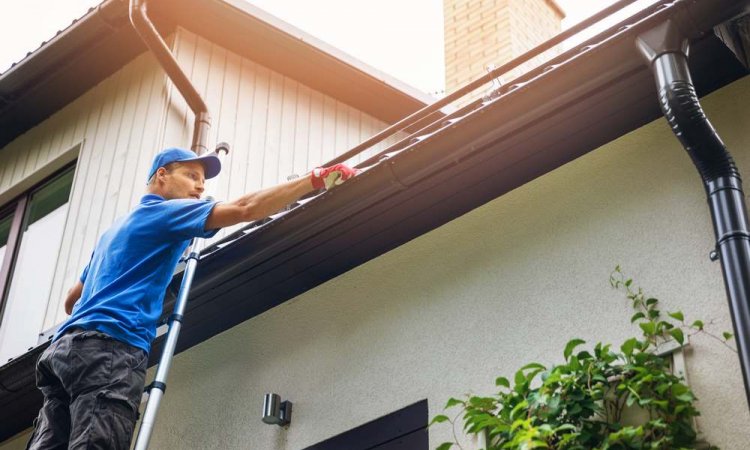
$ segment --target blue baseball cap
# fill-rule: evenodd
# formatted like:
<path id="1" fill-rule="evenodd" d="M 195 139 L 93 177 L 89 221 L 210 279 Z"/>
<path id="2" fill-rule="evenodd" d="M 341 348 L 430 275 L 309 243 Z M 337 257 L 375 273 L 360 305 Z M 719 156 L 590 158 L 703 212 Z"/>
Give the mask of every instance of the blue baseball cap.
<path id="1" fill-rule="evenodd" d="M 199 162 L 204 168 L 204 174 L 206 179 L 214 178 L 221 170 L 221 163 L 218 157 L 213 153 L 209 153 L 199 156 L 192 151 L 180 148 L 169 148 L 162 151 L 155 156 L 148 176 L 147 181 L 151 179 L 158 169 L 171 163 L 192 161 Z"/>

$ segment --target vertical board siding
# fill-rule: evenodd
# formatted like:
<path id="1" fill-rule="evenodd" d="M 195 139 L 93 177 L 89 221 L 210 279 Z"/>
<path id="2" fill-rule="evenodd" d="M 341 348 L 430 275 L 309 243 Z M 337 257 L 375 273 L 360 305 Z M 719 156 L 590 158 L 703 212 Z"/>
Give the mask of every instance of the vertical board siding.
<path id="1" fill-rule="evenodd" d="M 178 90 L 172 83 L 168 83 L 166 95 L 166 112 L 162 119 L 162 125 L 157 147 L 180 146 L 188 146 L 191 138 L 192 124 L 192 114 L 188 118 L 189 112 L 188 105 Z M 195 48 L 195 35 L 176 38 L 173 48 L 176 60 L 182 69 L 189 77 L 192 73 Z"/>
<path id="2" fill-rule="evenodd" d="M 230 143 L 231 151 L 224 161 L 224 170 L 212 188 L 216 199 L 230 200 L 248 192 L 286 181 L 291 174 L 301 175 L 343 153 L 383 129 L 386 124 L 333 98 L 313 90 L 307 86 L 242 57 L 184 29 L 177 29 L 175 47 L 177 59 L 195 85 L 202 93 L 212 115 L 212 125 L 208 141 L 210 151 L 220 140 Z M 165 134 L 160 146 L 182 145 L 187 146 L 191 138 L 193 116 L 177 92 L 170 88 L 170 102 L 165 119 Z M 392 139 L 349 161 L 356 163 L 384 148 Z M 238 227 L 231 227 L 217 234 L 215 241 Z"/>
<path id="3" fill-rule="evenodd" d="M 154 153 L 167 146 L 190 146 L 194 117 L 181 95 L 163 73 L 150 54 L 143 54 L 55 114 L 0 150 L 0 206 L 9 201 L 51 162 L 81 142 L 68 216 L 60 249 L 56 249 L 56 270 L 42 331 L 62 322 L 66 317 L 62 307 L 64 294 L 86 264 L 99 236 L 119 216 L 124 214 L 138 202 L 145 189 L 147 172 Z M 209 150 L 219 141 L 229 142 L 233 150 L 224 161 L 224 170 L 213 188 L 216 199 L 230 200 L 248 192 L 277 184 L 293 174 L 301 175 L 346 151 L 384 128 L 385 124 L 364 113 L 189 32 L 179 28 L 170 41 L 177 61 L 205 99 L 212 115 L 212 125 L 208 139 Z M 350 161 L 354 164 L 386 146 L 382 144 Z M 220 232 L 214 239 L 220 239 L 236 227 Z"/>
<path id="4" fill-rule="evenodd" d="M 76 170 L 62 242 L 59 249 L 50 249 L 51 256 L 56 258 L 56 267 L 47 308 L 41 331 L 60 323 L 65 317 L 62 307 L 62 299 L 67 289 L 78 277 L 82 268 L 87 262 L 98 236 L 109 226 L 116 217 L 128 211 L 142 194 L 145 186 L 145 173 L 152 157 L 154 145 L 162 135 L 161 126 L 165 113 L 166 79 L 151 55 L 143 54 L 43 122 L 0 149 L 0 204 L 6 203 L 21 192 L 40 180 L 40 175 L 51 162 L 66 155 L 71 148 L 80 144 Z"/>

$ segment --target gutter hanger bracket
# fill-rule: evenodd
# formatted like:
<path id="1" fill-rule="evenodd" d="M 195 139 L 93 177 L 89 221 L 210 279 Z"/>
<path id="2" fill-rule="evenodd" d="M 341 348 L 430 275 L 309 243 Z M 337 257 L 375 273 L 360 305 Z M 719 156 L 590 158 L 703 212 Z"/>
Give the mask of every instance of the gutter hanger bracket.
<path id="1" fill-rule="evenodd" d="M 402 181 L 396 174 L 393 168 L 394 163 L 391 161 L 383 161 L 390 183 L 393 186 L 400 190 L 407 190 L 410 186 Z"/>

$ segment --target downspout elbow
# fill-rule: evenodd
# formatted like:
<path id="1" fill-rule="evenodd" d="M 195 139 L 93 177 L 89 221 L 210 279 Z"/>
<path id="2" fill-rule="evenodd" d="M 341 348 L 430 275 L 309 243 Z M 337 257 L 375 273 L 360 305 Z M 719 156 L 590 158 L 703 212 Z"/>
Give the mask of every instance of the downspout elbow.
<path id="1" fill-rule="evenodd" d="M 177 63 L 168 46 L 160 36 L 155 26 L 148 17 L 146 0 L 131 0 L 129 4 L 129 15 L 131 23 L 143 42 L 155 57 L 170 79 L 184 98 L 195 115 L 195 119 L 191 149 L 198 154 L 202 154 L 208 151 L 207 144 L 208 131 L 211 125 L 211 120 L 206 103 Z"/>
<path id="2" fill-rule="evenodd" d="M 703 111 L 690 76 L 687 58 L 687 40 L 682 36 L 677 27 L 672 21 L 668 21 L 638 38 L 638 48 L 651 67 L 655 75 L 660 106 L 672 130 L 693 161 L 707 189 L 719 179 L 723 177 L 739 178 L 739 173 L 735 164 L 725 145 Z"/>

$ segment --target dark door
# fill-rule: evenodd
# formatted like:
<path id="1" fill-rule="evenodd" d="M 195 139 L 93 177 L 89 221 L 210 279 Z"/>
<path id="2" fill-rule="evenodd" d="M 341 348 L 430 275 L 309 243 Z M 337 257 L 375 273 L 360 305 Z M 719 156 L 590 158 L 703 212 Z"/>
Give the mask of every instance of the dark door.
<path id="1" fill-rule="evenodd" d="M 428 450 L 429 445 L 427 428 L 428 422 L 428 416 L 427 399 L 416 403 L 314 445 L 306 448 L 305 450 Z"/>

